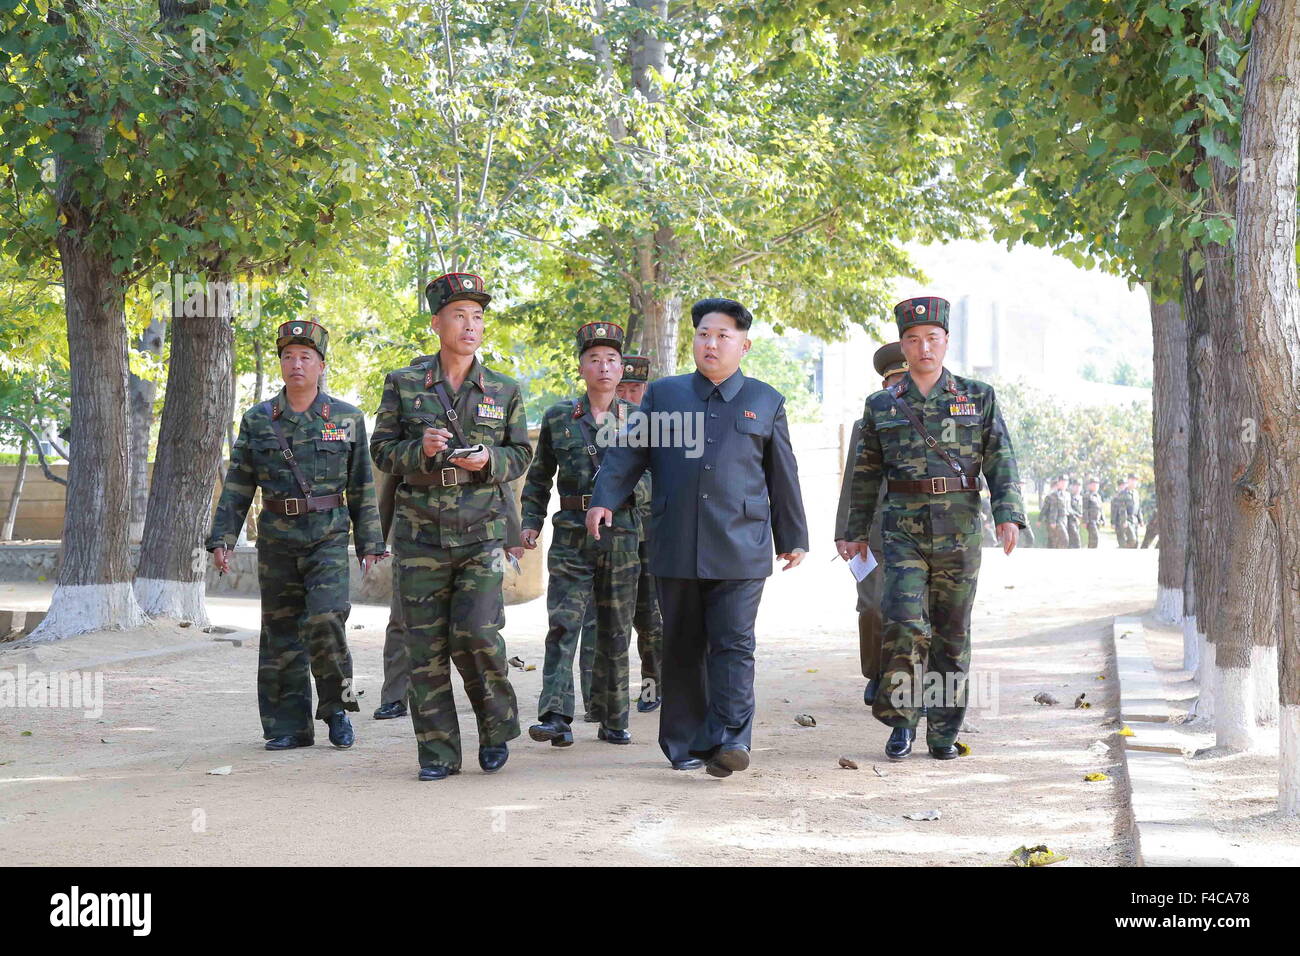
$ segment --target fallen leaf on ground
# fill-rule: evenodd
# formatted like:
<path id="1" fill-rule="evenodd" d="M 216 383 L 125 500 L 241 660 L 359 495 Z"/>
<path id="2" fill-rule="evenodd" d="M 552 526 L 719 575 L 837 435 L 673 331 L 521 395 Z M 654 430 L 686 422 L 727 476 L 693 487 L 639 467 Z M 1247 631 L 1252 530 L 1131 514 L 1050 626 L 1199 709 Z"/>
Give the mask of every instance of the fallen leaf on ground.
<path id="1" fill-rule="evenodd" d="M 1126 725 L 1116 732 L 1121 736 L 1128 737 L 1135 737 L 1135 733 Z"/>
<path id="2" fill-rule="evenodd" d="M 959 756 L 969 756 L 972 752 L 972 748 L 963 742 L 958 741 L 955 745 L 957 748 Z"/>
<path id="3" fill-rule="evenodd" d="M 878 777 L 884 777 L 888 775 L 888 772 L 880 770 L 877 766 L 873 765 L 872 769 Z"/>
<path id="4" fill-rule="evenodd" d="M 858 764 L 849 758 L 842 756 L 838 760 L 839 767 L 846 769 L 855 770 L 859 769 Z"/>
<path id="5" fill-rule="evenodd" d="M 521 669 L 525 669 L 525 662 L 518 656 L 514 656 L 508 660 L 508 664 L 514 667 Z"/>
<path id="6" fill-rule="evenodd" d="M 535 671 L 538 667 L 534 664 L 528 664 L 522 669 L 525 671 Z"/>
<path id="7" fill-rule="evenodd" d="M 22 731 L 20 735 L 24 737 L 31 737 L 33 734 L 33 732 L 29 730 L 27 731 Z"/>
<path id="8" fill-rule="evenodd" d="M 233 769 L 231 765 L 226 765 L 224 766 L 218 767 L 208 771 L 208 775 L 229 775 Z"/>
<path id="9" fill-rule="evenodd" d="M 1055 705 L 1059 702 L 1057 698 L 1048 692 L 1040 692 L 1034 696 L 1033 700 L 1043 705 L 1050 706 Z"/>
<path id="10" fill-rule="evenodd" d="M 1110 779 L 1107 774 L 1099 772 L 1094 772 L 1085 775 L 1083 779 L 1087 782 L 1100 782 Z"/>
<path id="11" fill-rule="evenodd" d="M 818 672 L 818 668 L 808 668 L 810 669 L 806 669 L 806 673 L 814 673 Z"/>
<path id="12" fill-rule="evenodd" d="M 816 727 L 816 720 L 809 714 L 797 714 L 794 719 L 797 724 L 804 727 Z"/>
<path id="13" fill-rule="evenodd" d="M 978 727 L 968 721 L 964 721 L 961 728 L 961 733 L 978 733 L 980 732 Z"/>
<path id="14" fill-rule="evenodd" d="M 904 814 L 904 818 L 916 821 L 936 821 L 940 819 L 940 811 L 933 809 L 927 809 L 929 810 L 915 811 Z"/>
<path id="15" fill-rule="evenodd" d="M 1020 846 L 1007 858 L 1017 866 L 1026 867 L 1044 866 L 1067 860 L 1068 856 L 1054 852 L 1046 845 L 1039 845 L 1032 847 Z"/>
<path id="16" fill-rule="evenodd" d="M 1083 709 L 1090 708 L 1091 704 L 1085 700 L 1086 696 L 1086 692 L 1080 694 L 1075 700 L 1073 706 L 1076 709 Z"/>

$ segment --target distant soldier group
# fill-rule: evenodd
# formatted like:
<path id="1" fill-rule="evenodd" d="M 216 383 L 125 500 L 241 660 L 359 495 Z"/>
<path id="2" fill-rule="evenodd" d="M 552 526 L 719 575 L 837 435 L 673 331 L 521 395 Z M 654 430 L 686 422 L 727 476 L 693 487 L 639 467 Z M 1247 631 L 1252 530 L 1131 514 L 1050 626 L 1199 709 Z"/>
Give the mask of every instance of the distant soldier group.
<path id="1" fill-rule="evenodd" d="M 1081 531 L 1086 532 L 1088 549 L 1099 547 L 1099 528 L 1106 523 L 1099 479 L 1095 476 L 1087 478 L 1086 491 L 1077 478 L 1061 475 L 1051 480 L 1052 487 L 1042 500 L 1040 518 L 1048 531 L 1048 548 L 1083 548 Z M 1138 493 L 1139 481 L 1136 475 L 1131 474 L 1119 481 L 1116 492 L 1110 499 L 1111 525 L 1115 530 L 1118 546 L 1122 548 L 1138 548 L 1138 528 L 1143 525 L 1144 519 Z M 1146 547 L 1155 536 L 1154 519 L 1148 526 L 1147 534 L 1142 546 Z"/>

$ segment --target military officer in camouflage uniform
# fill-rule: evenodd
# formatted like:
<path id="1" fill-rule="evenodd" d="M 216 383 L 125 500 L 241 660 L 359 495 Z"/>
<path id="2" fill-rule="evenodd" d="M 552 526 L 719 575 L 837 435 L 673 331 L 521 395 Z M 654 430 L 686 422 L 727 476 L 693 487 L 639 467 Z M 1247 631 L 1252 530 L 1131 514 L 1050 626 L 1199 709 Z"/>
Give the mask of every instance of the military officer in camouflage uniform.
<path id="1" fill-rule="evenodd" d="M 638 712 L 652 712 L 661 705 L 660 670 L 662 654 L 663 626 L 654 579 L 649 569 L 649 553 L 651 537 L 650 503 L 652 495 L 651 476 L 648 471 L 638 483 L 638 516 L 642 522 L 643 539 L 639 547 L 641 566 L 634 618 L 640 664 L 641 690 L 636 702 Z M 639 406 L 647 388 L 650 363 L 649 357 L 625 354 L 622 379 L 615 390 L 619 398 Z M 591 700 L 591 670 L 594 653 L 596 620 L 595 605 L 590 603 L 584 620 L 579 653 L 582 695 L 585 703 Z M 584 719 L 590 722 L 595 720 L 588 707 Z"/>
<path id="2" fill-rule="evenodd" d="M 852 553 L 864 552 L 882 481 L 887 483 L 883 523 L 885 566 L 883 615 L 885 674 L 872 710 L 877 719 L 893 728 L 885 753 L 896 760 L 909 755 L 922 703 L 927 705 L 927 743 L 932 757 L 948 760 L 958 755 L 956 741 L 966 709 L 965 677 L 970 661 L 970 620 L 981 554 L 979 493 L 982 473 L 989 486 L 999 539 L 1006 554 L 1013 550 L 1026 521 L 1012 445 L 991 386 L 954 375 L 942 366 L 948 343 L 948 302 L 935 296 L 906 299 L 894 308 L 909 372 L 894 386 L 867 398 L 856 459 L 847 532 Z M 926 683 L 956 684 L 956 695 L 945 692 L 933 703 L 912 685 L 913 673 L 928 668 Z"/>
<path id="3" fill-rule="evenodd" d="M 1088 548 L 1097 548 L 1099 540 L 1099 526 L 1105 523 L 1102 500 L 1098 490 L 1100 481 L 1095 477 L 1089 477 L 1087 484 L 1087 489 L 1082 502 L 1082 520 L 1088 536 Z"/>
<path id="4" fill-rule="evenodd" d="M 351 524 L 356 553 L 365 572 L 385 555 L 366 444 L 366 429 L 361 411 L 318 390 L 325 363 L 328 335 L 323 325 L 303 320 L 280 325 L 276 339 L 285 386 L 274 399 L 254 406 L 243 415 L 207 547 L 219 572 L 227 572 L 230 557 L 258 487 L 263 492 L 257 539 L 259 587 L 262 597 L 258 676 L 258 703 L 267 750 L 285 750 L 314 744 L 311 683 L 314 678 L 317 700 L 315 718 L 326 722 L 330 741 L 338 748 L 352 747 L 355 737 L 346 712 L 358 710 L 345 628 L 349 612 L 348 531 Z"/>
<path id="5" fill-rule="evenodd" d="M 1118 546 L 1122 548 L 1136 548 L 1135 520 L 1136 512 L 1133 494 L 1129 487 L 1129 480 L 1121 478 L 1117 490 L 1110 503 L 1111 509 L 1111 518 L 1115 529 Z"/>
<path id="6" fill-rule="evenodd" d="M 860 649 L 860 662 L 862 674 L 867 680 L 863 696 L 864 704 L 873 706 L 878 691 L 882 669 L 882 638 L 881 604 L 884 574 L 883 565 L 884 554 L 881 527 L 883 516 L 884 488 L 882 484 L 874 519 L 869 530 L 869 545 L 878 565 L 856 585 Z M 860 419 L 853 424 L 849 445 L 849 456 L 845 465 L 836 517 L 836 549 L 846 561 L 849 557 L 847 523 L 851 499 L 856 450 L 864 422 Z M 882 379 L 882 388 L 887 388 L 899 381 L 908 368 L 900 342 L 885 344 L 875 352 L 873 365 Z"/>
<path id="7" fill-rule="evenodd" d="M 1081 548 L 1080 522 L 1082 517 L 1082 486 L 1078 479 L 1070 479 L 1067 490 L 1069 498 L 1070 509 L 1067 515 L 1067 525 L 1068 547 L 1074 549 Z"/>
<path id="8" fill-rule="evenodd" d="M 1053 488 L 1043 499 L 1040 515 L 1048 534 L 1048 547 L 1055 549 L 1066 547 L 1068 540 L 1066 525 L 1067 515 L 1070 509 L 1068 494 L 1065 490 L 1066 477 L 1061 476 L 1053 479 Z"/>
<path id="9" fill-rule="evenodd" d="M 643 535 L 634 494 L 615 513 L 615 526 L 598 541 L 586 531 L 585 516 L 604 451 L 598 435 L 608 414 L 623 422 L 634 406 L 616 397 L 616 387 L 623 374 L 623 329 L 614 323 L 585 324 L 577 332 L 578 366 L 587 391 L 579 398 L 558 403 L 547 410 L 540 426 L 537 451 L 522 496 L 522 538 L 525 548 L 535 548 L 546 517 L 553 479 L 560 493 L 548 558 L 549 576 L 547 598 L 550 626 L 547 636 L 542 689 L 538 705 L 539 722 L 528 729 L 532 739 L 563 747 L 573 744 L 571 724 L 574 713 L 572 666 L 584 615 L 589 602 L 596 608 L 596 649 L 588 707 L 600 725 L 597 738 L 615 744 L 629 744 L 629 674 L 628 651 L 640 571 L 639 544 Z"/>
<path id="10" fill-rule="evenodd" d="M 396 572 L 411 668 L 409 704 L 416 737 L 421 780 L 440 780 L 461 770 L 461 745 L 449 668 L 456 665 L 477 718 L 480 768 L 489 773 L 499 770 L 508 758 L 507 742 L 520 734 L 516 700 L 507 672 L 506 653 L 500 630 L 504 622 L 502 585 L 507 484 L 525 471 L 532 455 L 520 389 L 515 381 L 481 364 L 476 355 L 483 336 L 483 309 L 491 299 L 478 275 L 450 272 L 431 281 L 425 291 L 440 349 L 432 360 L 388 373 L 370 449 L 379 469 L 403 478 L 395 496 L 393 536 Z"/>
<path id="11" fill-rule="evenodd" d="M 1127 546 L 1135 549 L 1139 547 L 1139 529 L 1145 525 L 1146 521 L 1139 492 L 1140 482 L 1137 475 L 1130 473 L 1127 480 L 1130 503 L 1129 508 L 1130 538 L 1131 543 Z"/>
<path id="12" fill-rule="evenodd" d="M 408 712 L 407 701 L 410 688 L 410 665 L 405 630 L 401 615 L 401 596 L 396 580 L 396 564 L 390 598 L 390 616 L 386 629 L 383 652 L 384 680 L 381 689 L 380 705 L 372 715 L 375 720 L 392 719 L 406 716 Z M 396 492 L 401 483 L 400 477 L 379 471 L 377 475 L 377 494 L 381 528 L 385 542 L 390 539 Z M 521 542 L 518 512 L 513 495 L 508 492 L 505 497 L 506 509 L 506 528 L 505 551 L 516 563 L 524 552 Z M 431 354 L 415 357 L 412 364 L 417 365 L 434 360 Z"/>

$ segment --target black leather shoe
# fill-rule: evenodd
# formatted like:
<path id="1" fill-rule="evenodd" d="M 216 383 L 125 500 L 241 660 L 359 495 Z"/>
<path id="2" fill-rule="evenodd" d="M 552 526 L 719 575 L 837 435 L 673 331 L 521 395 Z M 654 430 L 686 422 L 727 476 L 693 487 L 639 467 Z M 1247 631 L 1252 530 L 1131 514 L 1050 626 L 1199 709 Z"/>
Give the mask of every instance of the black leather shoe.
<path id="1" fill-rule="evenodd" d="M 597 738 L 615 744 L 630 744 L 631 736 L 629 730 L 622 730 L 610 729 L 602 724 L 598 730 Z"/>
<path id="2" fill-rule="evenodd" d="M 720 749 L 707 764 L 706 771 L 711 775 L 718 777 L 725 777 L 736 771 L 742 771 L 748 768 L 750 755 L 748 748 L 741 746 Z"/>
<path id="3" fill-rule="evenodd" d="M 572 745 L 574 741 L 570 723 L 560 716 L 548 715 L 547 719 L 530 726 L 528 732 L 531 739 L 540 742 L 549 741 L 554 747 L 567 747 Z"/>
<path id="4" fill-rule="evenodd" d="M 493 773 L 500 770 L 508 760 L 508 745 L 503 743 L 499 745 L 480 746 L 479 750 L 478 759 L 481 769 L 486 773 Z"/>
<path id="5" fill-rule="evenodd" d="M 442 780 L 451 775 L 459 773 L 459 771 L 442 765 L 433 765 L 435 766 L 423 767 L 419 770 L 418 779 L 422 781 Z"/>
<path id="6" fill-rule="evenodd" d="M 637 711 L 641 713 L 653 712 L 659 708 L 662 702 L 662 698 L 656 697 L 648 701 L 642 699 L 638 699 L 636 706 Z"/>
<path id="7" fill-rule="evenodd" d="M 373 715 L 373 719 L 379 720 L 392 719 L 407 716 L 408 712 L 406 702 L 400 700 L 383 704 L 374 711 Z"/>
<path id="8" fill-rule="evenodd" d="M 864 690 L 863 699 L 865 705 L 869 707 L 873 705 L 877 695 L 879 685 L 879 681 L 873 678 L 868 681 Z"/>
<path id="9" fill-rule="evenodd" d="M 285 735 L 268 740 L 265 744 L 265 749 L 274 751 L 313 746 L 314 742 L 313 738 L 300 735 Z"/>
<path id="10" fill-rule="evenodd" d="M 703 760 L 696 758 L 689 758 L 684 760 L 672 761 L 672 768 L 675 770 L 687 771 L 699 769 L 704 766 Z"/>
<path id="11" fill-rule="evenodd" d="M 329 716 L 326 720 L 329 730 L 329 740 L 337 749 L 348 749 L 353 745 L 355 740 L 354 733 L 346 712 L 340 711 Z"/>
<path id="12" fill-rule="evenodd" d="M 901 759 L 911 754 L 915 732 L 914 728 L 898 727 L 893 730 L 885 747 L 886 756 L 892 759 Z"/>
<path id="13" fill-rule="evenodd" d="M 959 756 L 958 748 L 955 744 L 942 747 L 929 747 L 930 755 L 936 759 L 943 760 L 954 759 Z"/>

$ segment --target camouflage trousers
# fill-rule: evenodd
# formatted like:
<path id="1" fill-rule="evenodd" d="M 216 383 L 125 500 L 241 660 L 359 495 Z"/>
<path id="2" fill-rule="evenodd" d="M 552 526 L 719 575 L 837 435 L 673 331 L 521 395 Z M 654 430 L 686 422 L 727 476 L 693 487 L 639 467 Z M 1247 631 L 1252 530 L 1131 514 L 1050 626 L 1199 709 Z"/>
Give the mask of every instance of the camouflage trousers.
<path id="1" fill-rule="evenodd" d="M 354 690 L 352 660 L 346 641 L 345 625 L 350 611 L 348 535 L 339 533 L 311 547 L 294 547 L 264 539 L 258 541 L 258 573 L 261 596 L 261 625 L 257 684 L 259 711 L 265 740 L 291 735 L 314 739 L 311 686 L 314 678 L 317 701 L 314 718 L 322 719 L 341 710 L 359 710 Z"/>
<path id="2" fill-rule="evenodd" d="M 966 679 L 970 658 L 970 622 L 981 555 L 979 534 L 917 534 L 889 529 L 884 533 L 885 567 L 883 608 L 884 630 L 883 650 L 884 674 L 873 708 L 873 716 L 890 727 L 916 727 L 921 705 L 927 706 L 927 744 L 932 747 L 951 746 L 959 735 L 966 709 Z M 927 696 L 925 690 L 937 685 L 938 698 Z M 923 686 L 915 686 L 919 675 Z"/>
<path id="3" fill-rule="evenodd" d="M 515 694 L 508 677 L 505 644 L 499 633 L 505 621 L 502 582 L 503 542 L 496 540 L 451 547 L 435 547 L 413 540 L 410 526 L 399 515 L 394 536 L 395 584 L 400 590 L 402 618 L 410 667 L 409 711 L 415 731 L 420 767 L 442 765 L 457 771 L 461 765 L 461 741 L 451 677 L 452 664 L 459 673 L 476 716 L 479 746 L 500 745 L 520 735 Z"/>
<path id="4" fill-rule="evenodd" d="M 649 561 L 646 542 L 642 541 L 638 547 L 640 565 L 633 622 L 636 633 L 638 654 L 640 659 L 641 699 L 647 702 L 660 698 L 660 676 L 663 636 L 663 627 L 653 575 L 649 571 Z M 583 700 L 588 703 L 591 698 L 591 662 L 594 658 L 596 622 L 596 608 L 593 602 L 588 607 L 583 623 L 579 660 Z"/>
<path id="5" fill-rule="evenodd" d="M 1072 517 L 1067 520 L 1067 529 L 1068 547 L 1072 549 L 1076 549 L 1081 547 L 1081 541 L 1079 523 L 1077 519 Z"/>
<path id="6" fill-rule="evenodd" d="M 1099 536 L 1098 525 L 1094 522 L 1090 522 L 1085 525 L 1088 541 L 1087 548 L 1097 548 L 1099 543 Z"/>
<path id="7" fill-rule="evenodd" d="M 1048 548 L 1054 549 L 1058 549 L 1067 547 L 1068 541 L 1067 531 L 1065 525 L 1061 524 L 1047 524 L 1048 538 Z"/>
<path id="8" fill-rule="evenodd" d="M 556 714 L 570 720 L 574 717 L 573 660 L 589 603 L 595 607 L 595 649 L 587 707 L 593 718 L 610 729 L 627 729 L 629 710 L 629 669 L 628 654 L 640 564 L 636 549 L 615 550 L 625 542 L 606 530 L 601 538 L 611 540 L 598 543 L 587 537 L 585 531 L 556 531 L 548 555 L 548 576 L 547 601 L 550 626 L 546 637 L 542 685 L 538 706 L 540 720 Z"/>
<path id="9" fill-rule="evenodd" d="M 1118 546 L 1121 548 L 1137 548 L 1138 542 L 1136 531 L 1136 523 L 1130 520 L 1122 520 L 1116 523 L 1116 531 Z"/>

